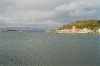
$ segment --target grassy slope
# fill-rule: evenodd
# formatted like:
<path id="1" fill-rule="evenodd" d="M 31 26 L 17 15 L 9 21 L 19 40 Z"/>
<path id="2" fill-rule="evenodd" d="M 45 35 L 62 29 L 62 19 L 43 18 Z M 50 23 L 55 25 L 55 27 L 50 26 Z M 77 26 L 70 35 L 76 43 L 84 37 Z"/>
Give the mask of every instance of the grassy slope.
<path id="1" fill-rule="evenodd" d="M 72 23 L 71 23 L 61 26 L 58 28 L 59 30 L 64 29 L 71 29 L 73 25 L 77 27 L 76 28 L 80 29 L 85 28 L 93 29 L 94 30 L 100 28 L 100 20 L 80 20 L 76 21 Z"/>

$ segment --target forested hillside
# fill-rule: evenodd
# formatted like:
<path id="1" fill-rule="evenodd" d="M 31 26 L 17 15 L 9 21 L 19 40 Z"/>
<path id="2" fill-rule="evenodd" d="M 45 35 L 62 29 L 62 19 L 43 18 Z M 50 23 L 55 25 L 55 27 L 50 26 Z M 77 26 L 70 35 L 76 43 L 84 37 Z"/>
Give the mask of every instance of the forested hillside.
<path id="1" fill-rule="evenodd" d="M 76 26 L 77 29 L 81 29 L 86 28 L 95 30 L 96 29 L 100 28 L 100 20 L 80 20 L 73 22 L 59 27 L 58 29 L 60 30 L 65 29 L 71 29 L 73 25 Z"/>

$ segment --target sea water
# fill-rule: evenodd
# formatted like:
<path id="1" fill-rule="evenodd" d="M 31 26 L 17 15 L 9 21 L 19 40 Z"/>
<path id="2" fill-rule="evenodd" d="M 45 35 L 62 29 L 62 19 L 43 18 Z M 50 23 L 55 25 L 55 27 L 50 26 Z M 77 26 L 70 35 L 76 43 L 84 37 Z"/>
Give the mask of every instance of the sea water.
<path id="1" fill-rule="evenodd" d="M 94 34 L 60 34 L 54 33 L 36 32 L 5 32 L 4 33 L 0 33 L 0 66 L 100 66 L 100 35 Z"/>

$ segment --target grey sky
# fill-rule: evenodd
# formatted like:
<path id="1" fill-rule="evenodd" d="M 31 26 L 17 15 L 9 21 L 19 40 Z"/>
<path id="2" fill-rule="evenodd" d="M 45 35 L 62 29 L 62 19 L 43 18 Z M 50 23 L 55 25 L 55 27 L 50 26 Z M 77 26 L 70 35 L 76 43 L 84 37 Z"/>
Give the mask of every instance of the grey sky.
<path id="1" fill-rule="evenodd" d="M 100 1 L 98 0 L 0 0 L 0 27 L 22 27 L 20 26 L 35 28 L 52 28 L 66 23 L 73 20 L 84 19 L 99 19 L 100 17 L 100 12 L 99 14 L 100 10 Z"/>

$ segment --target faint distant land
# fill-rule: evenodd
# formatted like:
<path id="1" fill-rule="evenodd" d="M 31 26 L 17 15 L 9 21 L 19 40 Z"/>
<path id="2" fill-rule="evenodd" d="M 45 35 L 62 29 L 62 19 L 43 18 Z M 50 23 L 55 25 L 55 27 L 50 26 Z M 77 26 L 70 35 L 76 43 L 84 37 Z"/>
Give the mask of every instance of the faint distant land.
<path id="1" fill-rule="evenodd" d="M 0 30 L 0 32 L 16 32 L 16 30 L 7 30 L 4 29 Z"/>
<path id="2" fill-rule="evenodd" d="M 100 35 L 100 20 L 79 20 L 68 24 L 66 24 L 62 26 L 58 27 L 58 29 L 54 30 L 50 30 L 50 32 L 61 33 L 99 33 Z"/>

